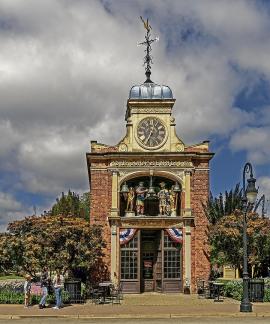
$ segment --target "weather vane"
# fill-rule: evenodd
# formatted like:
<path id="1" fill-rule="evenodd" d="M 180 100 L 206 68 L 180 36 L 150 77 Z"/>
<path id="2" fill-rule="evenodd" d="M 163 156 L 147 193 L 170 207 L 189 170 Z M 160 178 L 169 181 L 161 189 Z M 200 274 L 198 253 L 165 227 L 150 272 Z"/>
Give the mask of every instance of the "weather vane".
<path id="1" fill-rule="evenodd" d="M 151 50 L 152 50 L 151 45 L 154 42 L 159 40 L 159 38 L 157 37 L 153 39 L 151 39 L 151 35 L 150 32 L 152 28 L 149 23 L 148 18 L 145 22 L 141 15 L 140 18 L 142 21 L 146 30 L 145 41 L 137 44 L 140 45 L 145 45 L 146 47 L 145 52 L 146 54 L 144 58 L 145 72 L 145 74 L 147 78 L 145 82 L 152 82 L 150 78 L 151 72 L 151 64 L 153 64 L 152 57 L 150 54 Z"/>

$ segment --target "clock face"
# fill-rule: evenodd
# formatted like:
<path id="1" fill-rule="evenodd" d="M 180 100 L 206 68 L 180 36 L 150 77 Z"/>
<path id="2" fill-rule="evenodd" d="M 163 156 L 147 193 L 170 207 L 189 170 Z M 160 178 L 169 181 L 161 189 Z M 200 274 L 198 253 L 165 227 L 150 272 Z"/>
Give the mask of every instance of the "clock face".
<path id="1" fill-rule="evenodd" d="M 166 129 L 164 125 L 161 121 L 160 119 L 153 117 L 148 117 L 143 119 L 139 122 L 139 123 L 137 127 L 137 137 L 139 144 L 143 146 L 144 147 L 154 149 L 159 147 L 165 142 L 166 136 Z"/>

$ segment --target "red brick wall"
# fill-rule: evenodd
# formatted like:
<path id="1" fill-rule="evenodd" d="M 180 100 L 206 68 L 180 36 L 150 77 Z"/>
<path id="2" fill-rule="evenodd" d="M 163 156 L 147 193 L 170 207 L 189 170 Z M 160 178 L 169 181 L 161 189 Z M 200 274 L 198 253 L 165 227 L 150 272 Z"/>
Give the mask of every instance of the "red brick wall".
<path id="1" fill-rule="evenodd" d="M 200 170 L 196 169 L 193 174 L 191 180 L 191 207 L 193 211 L 195 218 L 195 223 L 194 232 L 192 236 L 192 280 L 193 288 L 196 284 L 197 278 L 201 278 L 208 279 L 210 272 L 209 249 L 207 230 L 208 225 L 208 221 L 203 211 L 202 202 L 206 202 L 208 200 L 209 192 L 209 172 L 206 170 Z"/>
<path id="2" fill-rule="evenodd" d="M 109 224 L 108 219 L 110 212 L 112 196 L 111 190 L 111 186 L 112 178 L 111 173 L 106 170 L 102 171 L 91 171 L 91 194 L 90 217 L 90 224 L 97 224 L 102 225 L 104 234 L 103 237 L 106 243 L 106 247 L 104 251 L 105 256 L 103 260 L 104 264 L 106 264 L 108 272 L 107 276 L 109 276 L 110 269 L 110 265 L 111 245 L 111 237 Z"/>

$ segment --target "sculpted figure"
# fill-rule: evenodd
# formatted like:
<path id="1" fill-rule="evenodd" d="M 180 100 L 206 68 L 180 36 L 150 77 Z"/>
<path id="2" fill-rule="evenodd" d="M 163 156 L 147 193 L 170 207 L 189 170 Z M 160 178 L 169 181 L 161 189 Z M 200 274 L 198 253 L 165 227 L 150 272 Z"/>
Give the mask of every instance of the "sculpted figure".
<path id="1" fill-rule="evenodd" d="M 130 186 L 129 191 L 127 195 L 127 206 L 126 211 L 133 211 L 134 206 L 135 192 L 133 187 L 131 187 Z"/>
<path id="2" fill-rule="evenodd" d="M 139 185 L 136 190 L 136 196 L 137 194 L 136 201 L 136 209 L 137 215 L 143 215 L 144 213 L 144 202 L 146 194 L 148 191 L 149 190 L 144 187 L 144 183 L 143 182 L 139 182 Z"/>
<path id="3" fill-rule="evenodd" d="M 172 186 L 170 192 L 169 190 L 170 194 L 170 207 L 171 211 L 175 211 L 176 210 L 177 194 L 174 190 L 174 186 Z"/>
<path id="4" fill-rule="evenodd" d="M 158 193 L 159 203 L 159 209 L 160 215 L 164 215 L 168 213 L 168 204 L 169 192 L 165 187 L 166 184 L 163 182 L 161 182 L 160 185 L 161 189 Z"/>

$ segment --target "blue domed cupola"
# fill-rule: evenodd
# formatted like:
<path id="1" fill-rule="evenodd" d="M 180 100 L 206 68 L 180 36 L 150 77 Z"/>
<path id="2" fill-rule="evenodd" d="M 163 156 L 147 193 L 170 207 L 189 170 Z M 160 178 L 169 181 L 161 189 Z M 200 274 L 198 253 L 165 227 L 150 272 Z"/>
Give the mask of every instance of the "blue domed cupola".
<path id="1" fill-rule="evenodd" d="M 136 85 L 131 88 L 129 96 L 129 99 L 136 99 L 134 100 L 141 99 L 173 99 L 173 95 L 171 89 L 167 86 L 163 85 L 159 85 L 155 83 L 151 82 L 146 82 L 140 85 Z"/>

